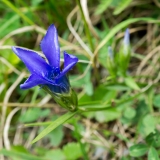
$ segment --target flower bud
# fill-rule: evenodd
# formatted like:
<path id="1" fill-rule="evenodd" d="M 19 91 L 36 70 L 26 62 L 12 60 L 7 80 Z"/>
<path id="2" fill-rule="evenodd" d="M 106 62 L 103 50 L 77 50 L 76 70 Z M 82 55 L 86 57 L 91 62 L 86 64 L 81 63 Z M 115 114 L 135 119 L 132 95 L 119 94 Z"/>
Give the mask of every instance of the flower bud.
<path id="1" fill-rule="evenodd" d="M 116 77 L 116 76 L 117 72 L 116 74 L 117 70 L 114 60 L 114 55 L 111 47 L 109 45 L 108 49 L 107 60 L 107 68 L 109 72 L 112 77 Z"/>
<path id="2" fill-rule="evenodd" d="M 46 85 L 42 87 L 45 91 L 51 95 L 56 102 L 57 103 L 62 107 L 70 111 L 76 111 L 78 106 L 78 102 L 77 95 L 73 89 L 71 88 L 70 87 L 69 92 L 59 93 L 54 92 L 49 88 L 50 87 Z"/>
<path id="3" fill-rule="evenodd" d="M 118 57 L 117 60 L 119 66 L 120 72 L 123 73 L 121 74 L 125 76 L 126 74 L 130 59 L 131 51 L 130 44 L 130 40 L 129 29 L 126 29 L 124 39 L 122 45 L 121 44 L 120 50 L 117 56 Z"/>

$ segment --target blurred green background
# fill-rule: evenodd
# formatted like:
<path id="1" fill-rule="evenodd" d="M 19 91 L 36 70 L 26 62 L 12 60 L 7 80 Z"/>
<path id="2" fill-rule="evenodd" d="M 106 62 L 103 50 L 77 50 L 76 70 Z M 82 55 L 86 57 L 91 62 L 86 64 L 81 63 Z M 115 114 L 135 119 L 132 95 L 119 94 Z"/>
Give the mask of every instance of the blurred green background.
<path id="1" fill-rule="evenodd" d="M 133 159 L 142 160 L 158 160 L 159 156 L 160 138 L 159 134 L 160 128 L 160 89 L 159 91 L 160 69 L 160 31 L 159 27 L 160 23 L 160 0 L 60 0 L 31 0 L 27 1 L 19 0 L 1 0 L 0 3 L 0 160 L 7 160 L 7 158 L 14 160 L 77 160 L 86 159 L 93 160 L 129 160 Z M 11 50 L 11 46 L 19 46 L 31 49 L 41 53 L 39 45 L 46 31 L 50 24 L 54 24 L 57 27 L 62 55 L 62 66 L 63 64 L 63 50 L 75 55 L 79 58 L 79 62 L 69 74 L 70 81 L 71 85 L 78 95 L 79 103 L 79 107 L 94 108 L 100 108 L 110 106 L 114 107 L 106 110 L 82 113 L 76 116 L 54 130 L 35 144 L 30 143 L 47 125 L 40 125 L 43 122 L 48 122 L 53 121 L 67 112 L 55 103 L 53 99 L 38 87 L 27 90 L 21 90 L 19 85 L 25 81 L 29 74 L 25 66 L 16 56 Z M 127 27 L 130 31 L 130 44 L 131 48 L 130 59 L 122 61 L 119 55 L 123 55 L 122 51 L 124 34 Z M 112 72 L 108 65 L 108 46 L 112 47 L 114 54 L 114 63 L 116 70 Z M 28 123 L 37 123 L 41 123 L 33 126 L 24 126 Z M 124 63 L 128 68 L 121 67 Z"/>

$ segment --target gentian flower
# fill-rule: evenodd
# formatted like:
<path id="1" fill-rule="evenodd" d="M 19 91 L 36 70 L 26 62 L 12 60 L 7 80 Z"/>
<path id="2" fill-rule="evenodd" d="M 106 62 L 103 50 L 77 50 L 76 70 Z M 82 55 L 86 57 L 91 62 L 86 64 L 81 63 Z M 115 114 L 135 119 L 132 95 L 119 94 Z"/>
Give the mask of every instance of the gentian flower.
<path id="1" fill-rule="evenodd" d="M 129 63 L 131 54 L 130 38 L 129 29 L 126 29 L 123 41 L 120 47 L 120 49 L 118 55 L 117 62 L 118 60 L 118 65 L 120 69 L 123 76 L 126 76 Z"/>
<path id="2" fill-rule="evenodd" d="M 57 31 L 54 25 L 52 24 L 48 29 L 46 34 L 42 40 L 40 45 L 42 50 L 48 61 L 48 63 L 40 56 L 34 51 L 31 50 L 18 47 L 12 47 L 13 52 L 22 60 L 31 74 L 29 78 L 22 84 L 20 86 L 21 89 L 28 89 L 34 87 L 38 85 L 39 86 L 46 91 L 53 97 L 55 101 L 63 107 L 71 111 L 72 111 L 76 110 L 77 106 L 77 97 L 75 92 L 71 89 L 68 77 L 67 76 L 68 71 L 70 71 L 75 65 L 78 61 L 77 57 L 64 52 L 64 68 L 61 72 L 60 65 L 60 49 L 58 41 L 58 36 Z"/>

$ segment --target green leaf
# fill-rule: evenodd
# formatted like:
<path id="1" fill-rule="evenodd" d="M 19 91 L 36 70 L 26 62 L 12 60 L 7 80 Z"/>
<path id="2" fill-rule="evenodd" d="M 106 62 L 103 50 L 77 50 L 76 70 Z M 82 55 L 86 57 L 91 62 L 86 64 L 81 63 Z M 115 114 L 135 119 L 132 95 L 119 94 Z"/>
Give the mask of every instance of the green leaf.
<path id="1" fill-rule="evenodd" d="M 95 12 L 95 15 L 98 15 L 102 13 L 108 8 L 112 1 L 113 0 L 101 0 L 100 3 L 97 8 Z"/>
<path id="2" fill-rule="evenodd" d="M 93 86 L 90 80 L 89 82 L 84 84 L 84 86 L 85 92 L 88 93 L 86 94 L 90 96 L 93 95 Z"/>
<path id="3" fill-rule="evenodd" d="M 99 85 L 95 90 L 94 92 L 93 99 L 97 101 L 98 100 L 100 100 L 102 102 L 109 102 L 116 97 L 117 93 L 116 91 L 112 90 L 108 90 L 108 88 L 107 87 L 103 85 Z"/>
<path id="4" fill-rule="evenodd" d="M 152 132 L 154 132 L 156 125 L 156 121 L 155 117 L 149 114 L 148 114 L 143 118 L 143 122 L 142 120 L 144 127 L 144 133 L 145 131 L 147 135 L 151 133 Z"/>
<path id="5" fill-rule="evenodd" d="M 50 112 L 50 109 L 43 109 L 41 112 L 40 118 L 41 117 L 43 118 L 49 116 Z"/>
<path id="6" fill-rule="evenodd" d="M 20 117 L 20 122 L 27 123 L 32 122 L 36 120 L 41 116 L 41 112 L 42 112 L 40 108 L 31 108 L 26 111 L 28 112 L 23 113 Z"/>
<path id="7" fill-rule="evenodd" d="M 105 111 L 98 111 L 95 113 L 96 119 L 97 121 L 101 123 L 102 122 L 106 122 L 114 120 L 120 117 L 121 115 L 120 111 L 119 111 L 115 109 L 109 109 Z"/>
<path id="8" fill-rule="evenodd" d="M 153 133 L 153 132 L 149 134 L 145 139 L 146 143 L 151 146 L 154 146 L 154 142 L 157 137 L 156 138 L 156 133 Z"/>
<path id="9" fill-rule="evenodd" d="M 127 86 L 123 84 L 110 84 L 112 85 L 108 85 L 105 87 L 109 90 L 122 91 L 126 91 L 131 89 Z"/>
<path id="10" fill-rule="evenodd" d="M 36 6 L 40 4 L 43 0 L 31 0 L 31 4 L 32 6 Z"/>
<path id="11" fill-rule="evenodd" d="M 50 160 L 66 160 L 65 156 L 62 150 L 58 149 L 53 149 L 55 150 L 48 150 L 50 151 L 46 152 L 45 157 L 49 159 Z"/>
<path id="12" fill-rule="evenodd" d="M 154 133 L 150 133 L 146 138 L 146 142 L 150 145 L 154 147 L 160 147 L 160 132 L 157 130 L 156 129 Z"/>
<path id="13" fill-rule="evenodd" d="M 155 107 L 160 108 L 160 94 L 156 95 L 153 99 L 153 103 Z"/>
<path id="14" fill-rule="evenodd" d="M 79 112 L 77 111 L 73 112 L 69 112 L 60 117 L 49 125 L 49 126 L 40 133 L 32 142 L 33 143 L 34 143 L 41 139 L 56 128 L 65 122 Z"/>
<path id="15" fill-rule="evenodd" d="M 148 155 L 148 160 L 159 160 L 159 158 L 158 153 L 154 147 L 150 147 Z"/>
<path id="16" fill-rule="evenodd" d="M 53 121 L 48 121 L 46 122 L 42 122 L 30 123 L 23 125 L 26 127 L 40 126 L 50 125 L 52 122 Z"/>
<path id="17" fill-rule="evenodd" d="M 125 111 L 124 112 L 124 117 L 128 119 L 130 119 L 134 118 L 136 114 L 136 110 L 130 107 L 127 107 Z"/>
<path id="18" fill-rule="evenodd" d="M 82 151 L 81 153 L 80 145 L 78 143 L 72 142 L 73 143 L 68 143 L 67 145 L 63 147 L 63 150 L 67 160 L 76 160 L 82 156 Z"/>
<path id="19" fill-rule="evenodd" d="M 17 145 L 19 146 L 11 146 L 11 151 L 22 153 L 27 155 L 31 155 L 30 154 L 27 150 L 27 149 L 23 147 L 25 146 L 23 146 Z M 12 156 L 12 160 L 22 160 L 20 156 L 19 157 L 17 156 Z"/>
<path id="20" fill-rule="evenodd" d="M 134 157 L 139 157 L 144 155 L 144 153 L 145 155 L 148 149 L 148 146 L 144 144 L 137 144 L 132 146 L 129 148 L 130 155 Z"/>
<path id="21" fill-rule="evenodd" d="M 133 89 L 138 90 L 140 90 L 139 86 L 137 84 L 132 77 L 126 77 L 125 80 L 126 85 Z"/>
<path id="22" fill-rule="evenodd" d="M 113 14 L 116 15 L 122 12 L 132 1 L 133 0 L 120 0 L 119 4 L 116 9 L 115 9 Z"/>
<path id="23" fill-rule="evenodd" d="M 20 158 L 24 160 L 49 160 L 45 158 L 40 158 L 36 156 L 30 155 L 27 153 L 28 154 L 24 153 L 15 151 L 3 149 L 1 149 L 0 152 L 0 154 L 2 154 L 8 157 L 16 157 Z"/>
<path id="24" fill-rule="evenodd" d="M 48 134 L 49 140 L 50 138 L 50 143 L 55 147 L 59 145 L 60 144 L 62 140 L 64 135 L 63 128 L 64 127 L 60 126 L 56 128 L 54 130 Z"/>

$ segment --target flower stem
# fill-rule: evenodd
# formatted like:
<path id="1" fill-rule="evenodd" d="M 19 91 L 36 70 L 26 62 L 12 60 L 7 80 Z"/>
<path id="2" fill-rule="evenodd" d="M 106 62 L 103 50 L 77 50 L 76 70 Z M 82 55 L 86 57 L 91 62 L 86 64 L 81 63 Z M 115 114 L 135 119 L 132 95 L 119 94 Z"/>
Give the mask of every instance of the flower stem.
<path id="1" fill-rule="evenodd" d="M 104 110 L 113 109 L 115 107 L 109 107 L 95 108 L 87 108 L 79 107 L 79 110 L 83 112 L 89 112 L 96 111 L 100 111 Z"/>
<path id="2" fill-rule="evenodd" d="M 78 5 L 82 16 L 82 18 L 84 22 L 85 31 L 90 45 L 91 51 L 94 51 L 94 49 L 91 37 L 89 28 L 85 18 L 85 15 L 84 15 L 82 7 L 80 3 L 80 0 L 77 0 Z"/>

